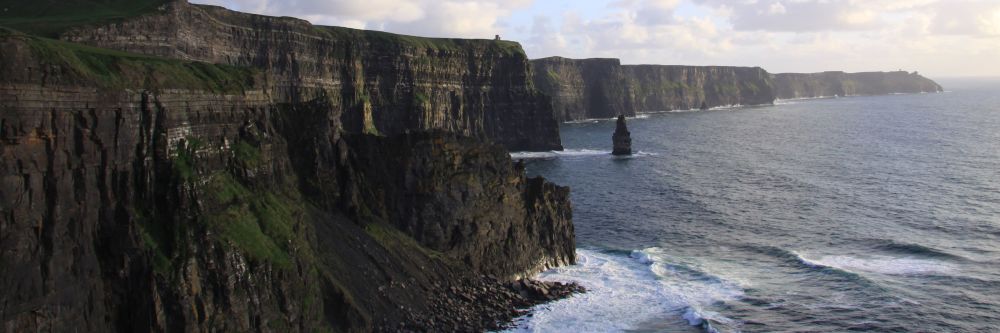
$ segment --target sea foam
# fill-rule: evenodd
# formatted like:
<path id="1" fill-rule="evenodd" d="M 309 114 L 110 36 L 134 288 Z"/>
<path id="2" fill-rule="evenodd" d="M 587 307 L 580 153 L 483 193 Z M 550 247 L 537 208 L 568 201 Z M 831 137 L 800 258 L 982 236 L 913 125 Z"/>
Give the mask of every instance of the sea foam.
<path id="1" fill-rule="evenodd" d="M 568 149 L 561 151 L 529 152 L 511 152 L 510 155 L 513 160 L 526 159 L 543 159 L 566 158 L 576 158 L 602 156 L 611 158 L 615 158 L 610 150 L 582 149 Z M 632 155 L 616 158 L 630 158 L 650 156 L 655 156 L 658 154 L 648 152 L 638 151 Z"/>
<path id="2" fill-rule="evenodd" d="M 946 274 L 955 270 L 955 265 L 937 260 L 906 257 L 873 256 L 864 258 L 840 255 L 823 256 L 817 259 L 812 259 L 799 255 L 800 260 L 805 264 L 815 267 L 829 267 L 851 272 L 865 272 L 889 275 L 917 275 Z"/>
<path id="3" fill-rule="evenodd" d="M 541 274 L 536 278 L 549 281 L 575 281 L 587 288 L 587 292 L 562 300 L 533 307 L 531 315 L 519 318 L 508 332 L 612 332 L 644 329 L 643 325 L 652 322 L 676 324 L 678 329 L 690 329 L 688 325 L 700 327 L 709 332 L 714 332 L 713 323 L 730 325 L 736 322 L 706 309 L 710 304 L 731 299 L 742 294 L 741 290 L 716 278 L 692 275 L 689 270 L 679 269 L 662 261 L 658 247 L 624 254 L 582 249 L 577 250 L 578 264 L 571 266 L 554 269 Z"/>

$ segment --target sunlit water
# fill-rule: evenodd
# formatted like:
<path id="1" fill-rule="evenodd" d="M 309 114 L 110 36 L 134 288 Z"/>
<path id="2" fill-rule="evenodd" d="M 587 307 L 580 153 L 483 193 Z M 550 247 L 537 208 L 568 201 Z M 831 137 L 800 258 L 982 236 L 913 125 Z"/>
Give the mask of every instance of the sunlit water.
<path id="1" fill-rule="evenodd" d="M 528 172 L 571 187 L 578 244 L 578 265 L 545 272 L 541 279 L 581 282 L 590 292 L 536 308 L 532 316 L 520 319 L 518 330 L 577 332 L 589 331 L 722 332 L 949 331 L 1000 331 L 1000 81 L 944 81 L 948 93 L 789 101 L 773 106 L 697 112 L 651 114 L 629 122 L 634 148 L 642 153 L 629 159 L 609 156 L 614 123 L 609 120 L 578 122 L 561 126 L 565 152 L 513 154 L 528 161 Z"/>

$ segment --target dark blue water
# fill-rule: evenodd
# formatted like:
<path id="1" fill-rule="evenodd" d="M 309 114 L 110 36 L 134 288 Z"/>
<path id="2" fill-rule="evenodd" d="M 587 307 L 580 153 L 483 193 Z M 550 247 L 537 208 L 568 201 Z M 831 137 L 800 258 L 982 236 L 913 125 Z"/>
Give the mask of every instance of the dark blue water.
<path id="1" fill-rule="evenodd" d="M 590 121 L 562 125 L 562 139 L 568 151 L 557 154 L 513 154 L 517 158 L 528 158 L 528 172 L 571 187 L 581 264 L 544 273 L 542 279 L 577 280 L 592 289 L 590 293 L 538 308 L 533 318 L 525 318 L 520 329 L 543 331 L 665 331 L 822 332 L 843 331 L 1000 332 L 1000 81 L 942 81 L 949 93 L 787 101 L 774 106 L 693 112 L 647 114 L 628 122 L 637 156 L 623 160 L 609 156 L 614 121 Z"/>

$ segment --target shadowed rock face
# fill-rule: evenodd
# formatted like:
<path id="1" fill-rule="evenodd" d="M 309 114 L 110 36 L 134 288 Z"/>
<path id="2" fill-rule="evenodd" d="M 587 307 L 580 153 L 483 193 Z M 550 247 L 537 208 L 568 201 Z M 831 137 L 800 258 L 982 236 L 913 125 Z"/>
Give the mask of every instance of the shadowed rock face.
<path id="1" fill-rule="evenodd" d="M 617 120 L 616 129 L 612 136 L 613 146 L 613 155 L 631 155 L 632 151 L 630 133 L 627 129 L 625 115 L 620 115 Z"/>
<path id="2" fill-rule="evenodd" d="M 505 280 L 573 261 L 574 244 L 568 190 L 538 179 L 527 179 L 501 146 L 482 141 L 509 131 L 542 136 L 528 125 L 488 126 L 545 100 L 526 88 L 527 62 L 491 46 L 462 46 L 462 53 L 436 50 L 440 64 L 394 76 L 367 62 L 409 63 L 411 54 L 427 54 L 395 38 L 373 47 L 365 38 L 321 41 L 290 32 L 299 21 L 238 14 L 217 9 L 176 3 L 159 14 L 89 31 L 114 43 L 199 54 L 229 42 L 199 39 L 213 34 L 211 26 L 182 33 L 185 23 L 168 19 L 190 16 L 233 19 L 206 13 L 215 10 L 253 21 L 255 30 L 224 26 L 254 51 L 231 57 L 256 64 L 254 69 L 128 55 L 0 31 L 0 201 L 0 325 L 7 331 L 381 331 L 397 329 L 423 331 L 483 330 L 511 317 L 510 307 L 518 296 L 498 288 Z M 409 74 L 415 81 L 396 81 L 401 88 L 422 80 L 456 90 L 449 108 L 432 107 L 400 116 L 402 88 L 380 102 L 381 86 Z M 312 53 L 286 45 L 270 45 L 249 36 L 260 36 L 316 46 Z M 301 57 L 323 62 L 348 57 L 356 67 L 292 61 Z M 158 35 L 183 34 L 195 42 L 179 47 Z M 538 144 L 529 139 L 514 139 L 505 145 Z M 365 54 L 362 46 L 381 48 L 378 55 Z M 310 76 L 301 73 L 325 70 L 326 75 Z M 440 69 L 441 77 L 423 77 Z"/>
<path id="3" fill-rule="evenodd" d="M 770 74 L 759 68 L 744 67 L 639 65 L 620 65 L 619 59 L 570 59 L 553 57 L 532 60 L 534 82 L 536 87 L 552 97 L 555 116 L 559 121 L 567 121 L 594 118 L 611 118 L 619 115 L 634 116 L 636 112 L 682 110 L 721 106 L 771 104 L 774 99 Z"/>
<path id="4" fill-rule="evenodd" d="M 556 57 L 531 60 L 533 79 L 536 88 L 550 96 L 552 100 L 555 118 L 559 121 L 566 121 L 599 118 L 611 118 L 619 115 L 634 116 L 636 111 L 632 103 L 634 99 L 624 71 L 618 59 L 589 59 L 579 60 Z"/>
<path id="5" fill-rule="evenodd" d="M 213 6 L 192 5 L 184 1 L 174 1 L 155 13 L 108 26 L 74 29 L 61 36 L 65 40 L 112 49 L 171 58 L 259 68 L 266 74 L 268 93 L 278 100 L 306 101 L 325 96 L 341 116 L 344 128 L 349 131 L 395 135 L 408 131 L 438 129 L 499 143 L 512 150 L 546 150 L 561 149 L 557 123 L 552 117 L 549 99 L 533 89 L 529 75 L 529 62 L 519 44 L 507 41 L 422 38 L 334 27 L 314 26 L 301 19 L 269 17 L 236 12 Z"/>
<path id="6" fill-rule="evenodd" d="M 881 95 L 897 93 L 916 93 L 939 92 L 944 91 L 939 84 L 916 73 L 898 72 L 873 72 L 857 73 L 829 72 L 804 74 L 794 73 L 786 73 L 774 75 L 775 90 L 779 99 L 809 98 L 842 96 L 875 95 Z"/>

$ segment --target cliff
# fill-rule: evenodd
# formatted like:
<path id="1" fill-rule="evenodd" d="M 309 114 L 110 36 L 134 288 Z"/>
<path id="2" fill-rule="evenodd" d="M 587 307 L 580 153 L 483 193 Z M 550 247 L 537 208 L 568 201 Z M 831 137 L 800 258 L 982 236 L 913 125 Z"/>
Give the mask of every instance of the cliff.
<path id="1" fill-rule="evenodd" d="M 774 81 L 777 99 L 811 98 L 841 96 L 880 95 L 899 93 L 916 93 L 939 92 L 944 91 L 939 84 L 916 73 L 908 73 L 903 71 L 889 72 L 878 72 L 848 73 L 836 71 L 809 74 L 791 73 L 775 74 Z"/>
<path id="2" fill-rule="evenodd" d="M 633 102 L 632 88 L 618 59 L 584 59 L 580 60 L 557 57 L 531 60 L 534 86 L 551 97 L 555 118 L 560 121 L 566 121 L 597 118 L 611 118 L 620 115 L 634 116 L 636 111 Z"/>
<path id="3" fill-rule="evenodd" d="M 940 85 L 916 73 L 898 72 L 877 72 L 857 73 L 829 72 L 806 74 L 771 74 L 758 67 L 635 65 L 621 65 L 619 59 L 573 59 L 551 57 L 531 61 L 534 85 L 552 98 L 554 117 L 559 121 L 615 117 L 619 115 L 634 116 L 637 112 L 700 109 L 722 106 L 772 104 L 775 99 L 812 98 L 820 97 L 937 92 L 943 91 Z"/>
<path id="4" fill-rule="evenodd" d="M 134 17 L 60 31 L 62 38 L 115 49 L 119 51 L 36 37 L 0 29 L 0 253 L 0 323 L 5 331 L 366 331 L 407 330 L 428 331 L 483 330 L 511 318 L 513 305 L 527 302 L 501 283 L 551 266 L 574 262 L 574 242 L 568 191 L 538 178 L 528 180 L 502 147 L 551 149 L 559 143 L 545 138 L 556 130 L 545 97 L 532 90 L 523 52 L 514 44 L 481 41 L 437 40 L 311 26 L 294 19 L 255 16 L 175 2 Z"/>
<path id="5" fill-rule="evenodd" d="M 532 60 L 534 82 L 537 88 L 552 97 L 553 107 L 557 120 L 565 121 L 594 118 L 610 118 L 622 115 L 633 116 L 636 112 L 682 110 L 721 106 L 771 104 L 774 98 L 770 74 L 760 68 L 708 66 L 621 65 L 617 59 L 570 59 L 553 57 Z"/>
<path id="6" fill-rule="evenodd" d="M 194 5 L 178 0 L 167 3 L 144 15 L 111 24 L 82 26 L 69 29 L 60 35 L 62 39 L 99 47 L 162 57 L 263 69 L 269 92 L 277 100 L 305 101 L 320 97 L 329 98 L 331 107 L 341 114 L 344 128 L 351 131 L 392 135 L 418 130 L 442 130 L 499 143 L 512 150 L 546 150 L 561 149 L 557 122 L 551 118 L 550 100 L 534 89 L 529 76 L 529 61 L 518 43 L 508 41 L 425 38 L 335 27 L 316 26 L 299 19 L 246 14 L 212 6 Z"/>

